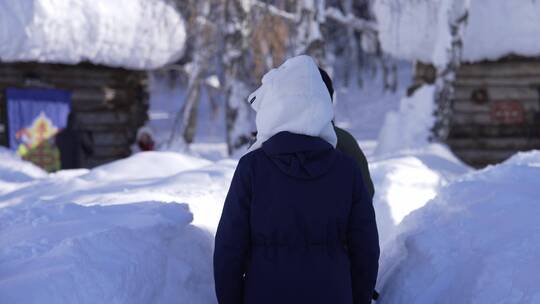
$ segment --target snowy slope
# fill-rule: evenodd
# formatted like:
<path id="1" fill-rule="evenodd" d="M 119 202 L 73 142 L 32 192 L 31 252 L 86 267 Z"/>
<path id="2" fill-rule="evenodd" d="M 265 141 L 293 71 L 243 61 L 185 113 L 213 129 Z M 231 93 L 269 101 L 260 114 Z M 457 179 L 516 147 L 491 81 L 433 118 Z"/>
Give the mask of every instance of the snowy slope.
<path id="1" fill-rule="evenodd" d="M 0 195 L 9 192 L 26 185 L 34 180 L 46 177 L 47 173 L 40 168 L 28 162 L 24 161 L 19 157 L 15 155 L 12 151 L 0 146 Z"/>
<path id="2" fill-rule="evenodd" d="M 436 196 L 440 189 L 470 170 L 449 151 L 447 147 L 437 144 L 432 144 L 415 149 L 404 150 L 382 156 L 376 156 L 371 159 L 369 168 L 375 187 L 375 194 L 373 202 L 375 207 L 381 248 L 383 252 L 391 245 L 403 219 L 412 212 L 423 207 Z"/>
<path id="3" fill-rule="evenodd" d="M 540 303 L 540 290 L 537 285 L 540 278 L 540 232 L 540 213 L 538 179 L 540 175 L 540 150 L 516 155 L 503 164 L 468 174 L 444 188 L 432 202 L 405 219 L 399 229 L 401 233 L 396 244 L 383 255 L 380 284 L 382 296 L 380 303 L 430 303 Z"/>
<path id="4" fill-rule="evenodd" d="M 220 214 L 222 205 L 236 162 L 224 160 L 214 163 L 187 155 L 164 152 L 146 152 L 91 170 L 62 171 L 46 176 L 30 171 L 27 164 L 12 156 L 11 166 L 0 166 L 0 176 L 28 176 L 13 190 L 8 192 L 0 182 L 0 303 L 215 303 L 211 259 L 214 233 Z"/>
<path id="5" fill-rule="evenodd" d="M 449 22 L 457 19 L 463 15 L 468 5 L 468 22 L 464 30 L 462 60 L 472 62 L 486 60 L 495 60 L 508 55 L 536 56 L 540 55 L 540 8 L 540 1 L 477 0 L 472 1 L 458 0 L 437 0 L 429 1 L 407 0 L 379 0 L 374 3 L 379 26 L 379 36 L 383 50 L 399 58 L 433 63 L 437 65 L 442 65 L 446 62 L 451 41 Z"/>
<path id="6" fill-rule="evenodd" d="M 3 155 L 0 176 L 23 176 L 14 191 L 6 191 L 0 186 L 0 303 L 171 303 L 215 303 L 211 270 L 212 240 L 236 160 L 212 162 L 179 153 L 155 152 L 137 154 L 133 157 L 91 170 L 62 171 L 56 174 L 46 175 L 16 158 Z M 538 197 L 537 179 L 540 173 L 540 152 L 521 153 L 504 164 L 471 173 L 442 146 L 429 145 L 416 150 L 410 149 L 372 157 L 371 169 L 376 188 L 375 204 L 383 251 L 380 286 L 383 296 L 380 303 L 447 303 L 458 299 L 466 303 L 534 303 L 539 300 L 536 286 L 539 250 Z"/>
<path id="7" fill-rule="evenodd" d="M 0 0 L 0 61 L 32 61 L 73 64 L 83 61 L 88 61 L 97 64 L 135 69 L 153 69 L 177 60 L 182 54 L 186 35 L 183 19 L 173 6 L 162 0 L 68 0 L 60 1 L 38 0 Z"/>

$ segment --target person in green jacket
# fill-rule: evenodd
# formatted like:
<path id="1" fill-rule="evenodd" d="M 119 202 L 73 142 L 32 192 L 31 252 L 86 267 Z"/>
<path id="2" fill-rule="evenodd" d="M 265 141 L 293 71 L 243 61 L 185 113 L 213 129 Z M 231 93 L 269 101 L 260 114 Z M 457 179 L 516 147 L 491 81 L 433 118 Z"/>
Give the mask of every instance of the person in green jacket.
<path id="1" fill-rule="evenodd" d="M 336 148 L 353 159 L 357 163 L 361 170 L 363 179 L 367 189 L 366 189 L 373 199 L 374 193 L 374 186 L 371 178 L 367 161 L 365 155 L 358 144 L 356 140 L 349 132 L 334 125 L 334 129 L 337 136 L 337 146 Z M 318 69 L 324 82 L 328 90 L 333 102 L 333 96 L 334 90 L 332 81 L 327 72 L 321 68 Z"/>

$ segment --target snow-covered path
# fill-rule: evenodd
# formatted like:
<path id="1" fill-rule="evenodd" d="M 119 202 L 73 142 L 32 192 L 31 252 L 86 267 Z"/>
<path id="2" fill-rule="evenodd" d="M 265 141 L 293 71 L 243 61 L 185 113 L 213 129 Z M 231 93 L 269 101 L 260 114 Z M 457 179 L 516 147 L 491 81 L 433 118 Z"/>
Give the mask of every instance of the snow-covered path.
<path id="1" fill-rule="evenodd" d="M 211 263 L 213 236 L 236 161 L 228 159 L 213 161 L 173 152 L 146 152 L 91 170 L 65 171 L 50 175 L 2 150 L 0 154 L 0 303 L 215 303 Z M 429 145 L 417 150 L 405 150 L 392 154 L 370 156 L 372 176 L 376 187 L 375 203 L 383 251 L 379 284 L 382 303 L 433 303 L 443 299 L 464 299 L 465 303 L 498 303 L 492 298 L 505 299 L 501 303 L 537 303 L 538 289 L 529 283 L 539 279 L 533 270 L 539 254 L 535 232 L 540 230 L 537 199 L 540 195 L 534 181 L 540 174 L 540 151 L 519 155 L 506 163 L 478 172 L 471 172 L 441 145 Z"/>
<path id="2" fill-rule="evenodd" d="M 214 303 L 211 265 L 212 241 L 230 179 L 236 165 L 236 160 L 213 161 L 174 152 L 146 152 L 91 170 L 71 170 L 48 175 L 4 150 L 1 155 L 0 240 L 0 302 L 96 303 L 112 299 L 119 303 L 172 303 Z M 410 151 L 393 157 L 387 156 L 372 162 L 372 171 L 377 187 L 376 203 L 382 239 L 387 241 L 405 215 L 426 203 L 449 178 L 443 169 L 457 167 L 441 147 L 434 146 L 419 152 Z"/>

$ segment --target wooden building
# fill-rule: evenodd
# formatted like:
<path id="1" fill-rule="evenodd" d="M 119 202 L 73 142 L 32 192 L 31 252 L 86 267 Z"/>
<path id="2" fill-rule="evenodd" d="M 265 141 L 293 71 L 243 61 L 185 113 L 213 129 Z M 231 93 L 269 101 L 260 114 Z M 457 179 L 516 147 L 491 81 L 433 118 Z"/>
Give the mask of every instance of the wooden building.
<path id="1" fill-rule="evenodd" d="M 138 129 L 146 123 L 149 99 L 147 88 L 147 71 L 154 70 L 175 62 L 183 55 L 186 35 L 184 20 L 176 6 L 167 0 L 148 1 L 140 0 L 132 2 L 127 15 L 119 6 L 126 4 L 107 1 L 97 4 L 92 0 L 83 0 L 76 6 L 67 7 L 62 2 L 46 3 L 47 9 L 41 9 L 44 5 L 41 0 L 7 2 L 4 9 L 0 10 L 0 22 L 4 28 L 0 32 L 0 145 L 6 146 L 24 156 L 33 153 L 38 160 L 42 155 L 47 161 L 40 162 L 31 157 L 24 157 L 51 171 L 59 168 L 60 152 L 56 145 L 54 138 L 67 124 L 69 113 L 74 113 L 77 132 L 87 135 L 92 146 L 84 155 L 81 166 L 89 168 L 130 155 Z M 54 166 L 43 165 L 53 159 Z"/>
<path id="2" fill-rule="evenodd" d="M 444 140 L 455 154 L 466 163 L 475 167 L 483 167 L 487 165 L 502 162 L 517 152 L 540 149 L 540 58 L 533 58 L 510 56 L 494 61 L 485 61 L 470 63 L 464 63 L 458 68 L 453 85 L 453 97 L 450 101 L 451 108 L 447 136 Z M 424 64 L 418 64 L 416 71 L 416 82 L 432 82 L 435 76 L 434 67 Z"/>
<path id="3" fill-rule="evenodd" d="M 60 89 L 71 92 L 71 111 L 77 113 L 77 120 L 79 127 L 82 131 L 87 131 L 92 135 L 94 153 L 83 160 L 83 167 L 91 167 L 131 155 L 130 147 L 134 142 L 137 129 L 143 125 L 147 119 L 148 97 L 146 90 L 147 75 L 145 71 L 132 71 L 120 68 L 115 68 L 85 63 L 75 65 L 39 63 L 35 62 L 23 62 L 19 63 L 0 63 L 0 144 L 8 147 L 7 102 L 5 92 L 7 88 L 16 88 L 20 89 L 29 88 Z"/>

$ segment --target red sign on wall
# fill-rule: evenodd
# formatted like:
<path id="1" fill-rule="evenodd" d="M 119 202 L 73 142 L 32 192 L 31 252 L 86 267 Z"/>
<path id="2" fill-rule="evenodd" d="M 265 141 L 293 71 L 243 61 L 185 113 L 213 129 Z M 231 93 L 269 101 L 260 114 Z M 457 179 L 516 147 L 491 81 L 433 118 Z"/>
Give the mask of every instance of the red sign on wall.
<path id="1" fill-rule="evenodd" d="M 523 107 L 520 101 L 512 100 L 510 101 L 498 101 L 492 102 L 491 109 L 491 120 L 495 122 L 507 124 L 518 124 L 523 123 L 525 119 L 525 115 Z"/>

